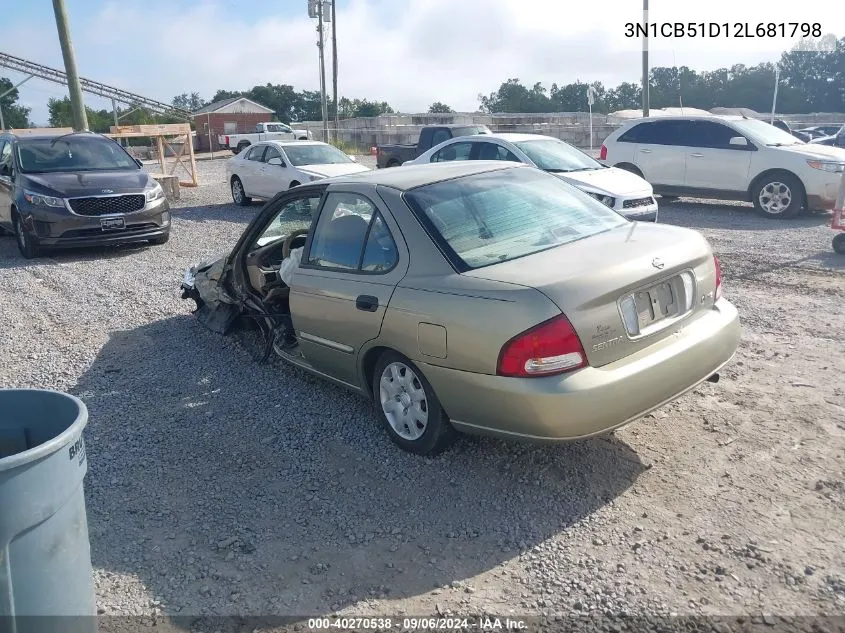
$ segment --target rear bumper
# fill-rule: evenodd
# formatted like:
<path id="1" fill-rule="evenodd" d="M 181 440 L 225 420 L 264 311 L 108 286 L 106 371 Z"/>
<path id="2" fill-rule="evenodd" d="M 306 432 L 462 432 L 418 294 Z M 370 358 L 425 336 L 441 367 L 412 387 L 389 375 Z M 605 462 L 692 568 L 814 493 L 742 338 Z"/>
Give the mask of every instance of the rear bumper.
<path id="1" fill-rule="evenodd" d="M 456 429 L 466 432 L 486 434 L 537 441 L 561 441 L 578 439 L 603 433 L 631 422 L 694 388 L 730 361 L 739 343 L 741 329 L 736 308 L 726 300 L 720 300 L 714 308 L 684 327 L 680 332 L 622 360 L 597 368 L 590 367 L 560 376 L 522 379 L 472 373 L 421 364 L 421 369 L 433 387 Z"/>

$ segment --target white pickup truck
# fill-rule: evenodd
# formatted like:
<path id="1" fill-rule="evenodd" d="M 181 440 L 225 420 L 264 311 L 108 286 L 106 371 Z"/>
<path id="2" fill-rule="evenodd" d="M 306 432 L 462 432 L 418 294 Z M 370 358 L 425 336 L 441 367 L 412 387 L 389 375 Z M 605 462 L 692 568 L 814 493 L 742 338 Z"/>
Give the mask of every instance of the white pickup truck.
<path id="1" fill-rule="evenodd" d="M 313 137 L 309 130 L 295 130 L 285 124 L 276 122 L 257 123 L 253 133 L 220 135 L 217 141 L 222 147 L 230 149 L 235 155 L 254 143 L 269 140 L 309 140 Z"/>

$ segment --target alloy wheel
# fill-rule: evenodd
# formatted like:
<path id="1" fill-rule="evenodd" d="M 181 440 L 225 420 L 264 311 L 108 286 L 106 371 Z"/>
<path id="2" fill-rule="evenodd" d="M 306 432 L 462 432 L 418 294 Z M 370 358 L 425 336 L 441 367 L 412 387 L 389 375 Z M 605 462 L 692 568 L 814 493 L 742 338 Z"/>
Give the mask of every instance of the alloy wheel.
<path id="1" fill-rule="evenodd" d="M 238 204 L 242 204 L 244 197 L 244 191 L 240 180 L 236 178 L 232 182 L 232 194 L 234 202 Z"/>
<path id="2" fill-rule="evenodd" d="M 783 183 L 777 181 L 773 181 L 764 186 L 760 191 L 758 197 L 760 205 L 764 212 L 773 215 L 778 215 L 787 210 L 792 202 L 792 192 L 789 186 Z"/>
<path id="3" fill-rule="evenodd" d="M 429 411 L 428 402 L 422 382 L 412 369 L 402 362 L 393 362 L 386 366 L 382 373 L 379 384 L 379 394 L 381 406 L 387 420 L 394 432 L 403 439 L 411 441 L 419 439 L 425 432 L 428 425 Z"/>

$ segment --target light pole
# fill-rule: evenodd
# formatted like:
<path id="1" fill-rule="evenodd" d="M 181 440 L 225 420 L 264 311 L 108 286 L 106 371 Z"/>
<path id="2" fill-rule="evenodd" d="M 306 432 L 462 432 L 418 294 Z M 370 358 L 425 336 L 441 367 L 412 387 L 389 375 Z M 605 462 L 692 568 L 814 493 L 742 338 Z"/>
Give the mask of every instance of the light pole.
<path id="1" fill-rule="evenodd" d="M 779 79 L 779 66 L 775 65 L 775 82 L 774 89 L 772 110 L 770 123 L 774 124 L 776 109 Z"/>
<path id="2" fill-rule="evenodd" d="M 648 117 L 650 109 L 649 96 L 649 75 L 648 44 L 648 0 L 643 0 L 643 25 L 644 29 L 643 38 L 642 65 L 642 103 L 643 117 Z"/>
<path id="3" fill-rule="evenodd" d="M 73 113 L 73 125 L 74 131 L 88 131 L 88 123 L 83 99 L 81 86 L 76 66 L 75 55 L 70 35 L 67 13 L 63 0 L 53 0 L 54 11 L 57 27 L 66 73 L 70 99 Z"/>
<path id="4" fill-rule="evenodd" d="M 333 88 L 334 110 L 335 141 L 339 140 L 339 113 L 338 78 L 338 64 L 336 22 L 336 0 L 331 0 L 332 45 L 333 61 L 332 70 L 333 68 Z"/>

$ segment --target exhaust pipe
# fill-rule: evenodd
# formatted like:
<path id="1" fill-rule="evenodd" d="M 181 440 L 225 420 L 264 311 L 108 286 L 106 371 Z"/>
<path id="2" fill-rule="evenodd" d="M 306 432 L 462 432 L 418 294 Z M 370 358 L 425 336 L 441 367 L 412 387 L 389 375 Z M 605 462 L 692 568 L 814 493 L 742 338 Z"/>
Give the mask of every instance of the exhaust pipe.
<path id="1" fill-rule="evenodd" d="M 720 378 L 720 377 L 718 373 L 714 373 L 714 374 L 707 378 L 706 380 L 709 382 L 714 383 L 718 383 Z"/>

